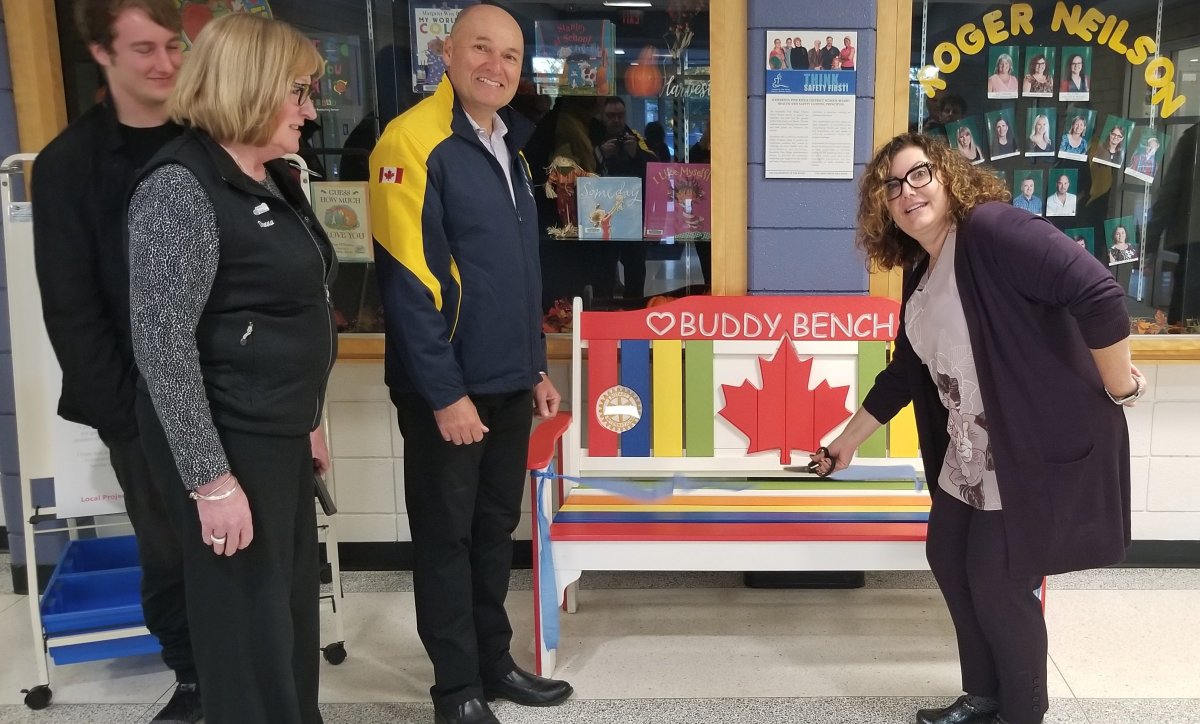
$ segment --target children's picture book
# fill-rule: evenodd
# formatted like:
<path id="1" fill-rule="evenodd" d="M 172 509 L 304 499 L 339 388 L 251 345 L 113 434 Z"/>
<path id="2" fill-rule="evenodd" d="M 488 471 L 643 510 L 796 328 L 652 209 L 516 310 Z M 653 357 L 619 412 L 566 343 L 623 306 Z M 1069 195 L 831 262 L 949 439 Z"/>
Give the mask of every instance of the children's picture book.
<path id="1" fill-rule="evenodd" d="M 621 240 L 642 240 L 642 180 L 635 177 L 582 177 L 577 180 L 577 196 L 580 239 Z"/>
<path id="2" fill-rule="evenodd" d="M 413 91 L 419 93 L 435 91 L 445 72 L 445 68 L 442 53 L 445 41 L 448 37 L 459 12 L 467 6 L 477 4 L 478 0 L 414 0 L 410 5 L 412 69 L 413 73 Z"/>
<path id="3" fill-rule="evenodd" d="M 669 242 L 676 241 L 710 241 L 712 237 L 711 228 L 711 166 L 707 164 L 661 163 L 647 163 L 645 195 L 645 238 Z"/>
<path id="4" fill-rule="evenodd" d="M 615 25 L 609 20 L 560 20 L 535 20 L 535 53 L 531 62 L 539 93 L 547 95 L 611 95 L 615 86 Z"/>

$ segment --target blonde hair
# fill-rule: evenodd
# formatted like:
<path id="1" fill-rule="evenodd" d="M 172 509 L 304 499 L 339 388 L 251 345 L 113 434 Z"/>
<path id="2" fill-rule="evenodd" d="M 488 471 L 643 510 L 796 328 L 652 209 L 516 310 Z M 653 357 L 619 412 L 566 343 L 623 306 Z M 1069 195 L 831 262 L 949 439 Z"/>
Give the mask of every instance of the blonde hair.
<path id="1" fill-rule="evenodd" d="M 189 54 L 168 102 L 168 112 L 176 122 L 203 130 L 219 142 L 260 146 L 266 144 L 274 133 L 276 116 L 292 94 L 292 84 L 297 76 L 310 75 L 314 84 L 324 69 L 323 60 L 311 41 L 292 26 L 257 14 L 233 13 L 210 22 L 203 30 Z"/>
<path id="2" fill-rule="evenodd" d="M 909 147 L 921 148 L 931 163 L 936 178 L 949 195 L 949 214 L 959 225 L 974 206 L 990 201 L 1009 201 L 1012 195 L 992 172 L 971 164 L 957 151 L 951 149 L 943 139 L 917 133 L 905 133 L 894 138 L 879 150 L 868 166 L 860 182 L 856 245 L 865 252 L 868 260 L 884 271 L 914 263 L 924 252 L 914 239 L 899 229 L 892 218 L 888 206 L 886 182 L 891 176 L 891 162 L 899 152 Z"/>

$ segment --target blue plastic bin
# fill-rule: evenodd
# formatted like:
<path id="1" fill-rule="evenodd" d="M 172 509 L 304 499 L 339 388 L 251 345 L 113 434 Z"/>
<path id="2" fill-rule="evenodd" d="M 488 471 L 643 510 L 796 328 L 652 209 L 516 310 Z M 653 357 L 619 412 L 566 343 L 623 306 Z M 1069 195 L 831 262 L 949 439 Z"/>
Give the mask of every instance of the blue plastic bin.
<path id="1" fill-rule="evenodd" d="M 55 572 L 60 575 L 136 567 L 140 566 L 135 536 L 118 536 L 83 540 L 70 541 L 62 555 Z"/>
<path id="2" fill-rule="evenodd" d="M 48 634 L 74 633 L 109 628 L 144 625 L 140 599 L 141 568 L 120 568 L 106 571 L 61 575 L 52 578 L 41 601 L 43 630 Z"/>

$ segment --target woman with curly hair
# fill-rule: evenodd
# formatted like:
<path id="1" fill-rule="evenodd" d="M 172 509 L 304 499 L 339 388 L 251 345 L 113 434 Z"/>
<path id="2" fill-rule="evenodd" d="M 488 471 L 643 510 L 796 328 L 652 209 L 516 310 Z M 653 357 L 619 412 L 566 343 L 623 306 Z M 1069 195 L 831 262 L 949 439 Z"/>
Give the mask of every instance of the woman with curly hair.
<path id="1" fill-rule="evenodd" d="M 1129 438 L 1122 406 L 1133 405 L 1145 388 L 1145 378 L 1131 365 L 1123 290 L 1103 265 L 1047 221 L 1006 204 L 1010 194 L 991 173 L 973 166 L 937 139 L 905 133 L 878 151 L 861 179 L 857 242 L 873 266 L 907 270 L 895 354 L 841 434 L 813 458 L 822 474 L 847 467 L 861 442 L 911 402 L 914 406 L 924 467 L 933 498 L 927 533 L 927 557 L 956 628 L 964 695 L 945 708 L 918 711 L 920 724 L 1036 724 L 1048 708 L 1046 684 L 1047 635 L 1038 594 L 1044 575 L 1119 563 L 1130 540 Z"/>
<path id="2" fill-rule="evenodd" d="M 1023 95 L 1050 96 L 1053 91 L 1053 77 L 1048 71 L 1048 65 L 1046 56 L 1039 52 L 1029 61 L 1028 72 L 1024 77 L 1022 84 Z"/>

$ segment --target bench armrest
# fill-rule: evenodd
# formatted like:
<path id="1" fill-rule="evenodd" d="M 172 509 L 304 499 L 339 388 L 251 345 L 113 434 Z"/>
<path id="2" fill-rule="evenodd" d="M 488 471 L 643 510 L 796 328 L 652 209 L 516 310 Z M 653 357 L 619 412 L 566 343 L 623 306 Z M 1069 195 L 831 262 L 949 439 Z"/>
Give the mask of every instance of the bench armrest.
<path id="1" fill-rule="evenodd" d="M 547 467 L 554 458 L 558 441 L 562 438 L 571 423 L 571 414 L 567 412 L 559 412 L 552 418 L 537 425 L 530 438 L 528 447 L 527 470 L 539 470 Z"/>

